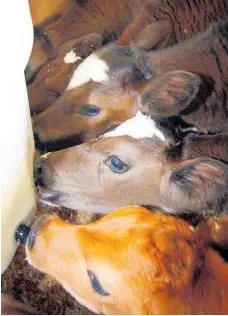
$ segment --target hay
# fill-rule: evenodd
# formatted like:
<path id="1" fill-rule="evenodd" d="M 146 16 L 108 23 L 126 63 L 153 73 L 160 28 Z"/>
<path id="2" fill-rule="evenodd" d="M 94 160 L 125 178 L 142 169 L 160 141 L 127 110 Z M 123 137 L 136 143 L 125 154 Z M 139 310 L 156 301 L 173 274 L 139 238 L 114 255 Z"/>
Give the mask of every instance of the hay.
<path id="1" fill-rule="evenodd" d="M 23 246 L 19 246 L 17 251 L 11 263 L 8 268 L 2 276 L 1 282 L 2 290 L 10 291 L 14 296 L 22 302 L 27 304 L 37 309 L 40 313 L 44 314 L 55 315 L 53 314 L 62 315 L 77 314 L 79 315 L 92 314 L 89 310 L 82 306 L 63 289 L 60 284 L 50 277 L 36 270 L 25 261 L 25 252 Z M 78 212 L 62 208 L 53 208 L 38 204 L 38 209 L 34 220 L 39 216 L 45 214 L 56 214 L 69 221 L 78 224 L 88 223 L 100 217 L 100 215 Z"/>

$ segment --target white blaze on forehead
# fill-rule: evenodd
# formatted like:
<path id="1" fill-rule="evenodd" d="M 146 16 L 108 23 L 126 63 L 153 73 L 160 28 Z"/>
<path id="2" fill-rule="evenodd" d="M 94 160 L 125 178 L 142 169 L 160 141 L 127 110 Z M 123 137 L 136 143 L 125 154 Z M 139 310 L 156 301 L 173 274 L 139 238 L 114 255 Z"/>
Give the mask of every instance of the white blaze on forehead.
<path id="1" fill-rule="evenodd" d="M 161 130 L 158 129 L 154 120 L 148 116 L 143 115 L 141 112 L 137 112 L 136 116 L 126 121 L 120 125 L 115 129 L 112 131 L 105 134 L 104 133 L 104 137 L 109 137 L 126 136 L 130 136 L 137 139 L 142 138 L 149 138 L 156 137 L 162 140 L 163 141 L 165 141 L 165 137 Z"/>
<path id="2" fill-rule="evenodd" d="M 39 157 L 39 159 L 42 158 L 46 159 L 49 154 L 51 154 L 51 152 L 48 152 L 44 154 Z"/>
<path id="3" fill-rule="evenodd" d="M 67 90 L 73 89 L 86 83 L 90 81 L 91 80 L 95 82 L 101 83 L 108 80 L 108 71 L 109 69 L 107 65 L 103 60 L 99 59 L 96 55 L 96 53 L 93 53 L 88 57 L 78 66 L 74 72 L 67 88 Z"/>
<path id="4" fill-rule="evenodd" d="M 75 63 L 77 61 L 81 59 L 81 57 L 76 55 L 74 51 L 73 53 L 72 49 L 71 51 L 67 53 L 64 57 L 64 62 L 68 64 L 71 63 Z"/>

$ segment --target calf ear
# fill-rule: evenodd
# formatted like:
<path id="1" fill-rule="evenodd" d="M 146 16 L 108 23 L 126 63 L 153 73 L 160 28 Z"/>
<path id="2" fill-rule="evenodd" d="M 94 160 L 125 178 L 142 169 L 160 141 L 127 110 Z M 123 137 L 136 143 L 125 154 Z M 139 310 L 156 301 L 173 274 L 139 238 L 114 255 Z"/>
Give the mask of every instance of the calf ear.
<path id="1" fill-rule="evenodd" d="M 202 82 L 201 78 L 197 75 L 189 72 L 179 71 L 174 71 L 165 74 L 151 81 L 151 84 L 147 85 L 142 95 L 141 100 L 141 110 L 146 113 L 152 115 L 177 115 L 189 105 L 196 97 L 200 89 L 200 86 Z"/>
<path id="2" fill-rule="evenodd" d="M 204 158 L 205 159 L 197 159 L 188 161 L 184 163 L 182 167 L 173 171 L 170 177 L 170 181 L 174 183 L 181 188 L 189 190 L 206 192 L 205 190 L 210 189 L 218 185 L 226 186 L 228 188 L 227 176 L 225 173 L 225 166 L 224 164 L 212 159 L 208 159 Z"/>

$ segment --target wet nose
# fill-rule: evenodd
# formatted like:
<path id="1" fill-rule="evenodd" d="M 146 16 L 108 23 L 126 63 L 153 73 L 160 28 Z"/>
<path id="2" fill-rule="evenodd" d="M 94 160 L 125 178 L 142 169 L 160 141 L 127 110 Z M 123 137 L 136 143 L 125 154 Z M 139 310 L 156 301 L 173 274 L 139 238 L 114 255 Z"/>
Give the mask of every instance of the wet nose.
<path id="1" fill-rule="evenodd" d="M 43 186 L 44 186 L 43 175 L 43 170 L 45 163 L 46 165 L 47 158 L 42 158 L 42 157 L 38 159 L 35 165 L 34 172 L 35 185 L 38 186 L 38 185 Z"/>
<path id="2" fill-rule="evenodd" d="M 16 241 L 20 242 L 20 244 L 25 245 L 30 249 L 32 248 L 35 242 L 35 234 L 30 228 L 23 224 L 21 224 L 17 229 L 16 234 L 15 232 L 15 237 Z"/>
<path id="3" fill-rule="evenodd" d="M 39 232 L 42 228 L 44 223 L 49 216 L 50 215 L 45 215 L 41 216 L 36 220 L 32 226 L 27 238 L 26 243 L 27 248 L 32 249 L 35 243 L 36 239 L 36 237 Z"/>
<path id="4" fill-rule="evenodd" d="M 26 244 L 26 247 L 30 250 L 34 247 L 36 240 L 37 236 L 42 229 L 48 222 L 49 218 L 51 218 L 51 216 L 49 215 L 42 215 L 36 220 L 29 231 L 28 236 L 27 234 L 26 242 L 23 244 Z"/>
<path id="5" fill-rule="evenodd" d="M 16 231 L 15 236 L 16 241 L 20 242 L 21 244 L 25 245 L 29 234 L 30 232 L 30 228 L 27 226 L 23 224 L 19 225 L 19 226 Z"/>
<path id="6" fill-rule="evenodd" d="M 35 73 L 34 72 L 28 64 L 25 70 L 25 74 L 26 84 L 28 85 L 32 83 L 35 77 Z"/>

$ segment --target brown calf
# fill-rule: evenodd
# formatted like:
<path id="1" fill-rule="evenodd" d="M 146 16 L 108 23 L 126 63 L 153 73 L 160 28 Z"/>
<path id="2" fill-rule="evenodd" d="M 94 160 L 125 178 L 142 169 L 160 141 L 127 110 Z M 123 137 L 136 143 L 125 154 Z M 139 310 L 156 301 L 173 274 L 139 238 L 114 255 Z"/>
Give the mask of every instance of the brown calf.
<path id="1" fill-rule="evenodd" d="M 44 202 L 59 206 L 64 206 L 77 210 L 108 213 L 118 207 L 134 204 L 159 207 L 164 213 L 193 213 L 203 216 L 207 216 L 223 214 L 228 214 L 228 165 L 210 158 L 199 158 L 180 162 L 181 152 L 177 131 L 178 123 L 174 121 L 172 126 L 169 121 L 162 118 L 150 118 L 138 112 L 135 117 L 123 123 L 115 129 L 99 138 L 80 145 L 43 156 L 38 161 L 35 168 L 36 184 L 41 189 L 39 198 Z M 179 126 L 180 131 L 188 131 L 189 127 Z"/>
<path id="2" fill-rule="evenodd" d="M 191 314 L 228 314 L 228 265 L 211 246 L 214 240 L 218 241 L 227 231 L 227 217 L 221 226 L 219 222 L 204 223 L 195 229 L 183 220 L 157 213 L 152 213 L 140 206 L 128 206 L 114 212 L 91 224 L 85 225 L 75 225 L 67 223 L 56 216 L 41 219 L 33 226 L 27 241 L 26 252 L 29 262 L 36 268 L 53 276 L 76 299 L 97 314 L 134 314 L 138 315 Z M 228 242 L 226 234 L 226 247 Z"/>
<path id="3" fill-rule="evenodd" d="M 210 131 L 214 133 L 225 132 L 228 126 L 227 111 L 227 88 L 228 76 L 227 72 L 228 56 L 225 46 L 227 42 L 227 24 L 220 23 L 207 31 L 189 40 L 168 49 L 147 53 L 138 50 L 134 47 L 122 47 L 112 44 L 101 49 L 91 55 L 81 63 L 74 73 L 64 94 L 48 109 L 34 118 L 34 131 L 40 144 L 46 144 L 50 142 L 62 140 L 64 142 L 70 137 L 82 142 L 98 135 L 107 129 L 135 115 L 137 107 L 141 105 L 143 111 L 163 115 L 169 115 L 174 112 L 182 116 L 185 120 L 198 125 L 202 132 Z M 184 71 L 176 71 L 180 68 Z"/>

